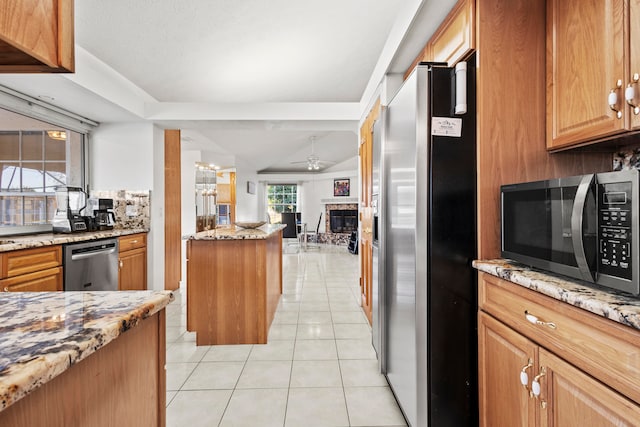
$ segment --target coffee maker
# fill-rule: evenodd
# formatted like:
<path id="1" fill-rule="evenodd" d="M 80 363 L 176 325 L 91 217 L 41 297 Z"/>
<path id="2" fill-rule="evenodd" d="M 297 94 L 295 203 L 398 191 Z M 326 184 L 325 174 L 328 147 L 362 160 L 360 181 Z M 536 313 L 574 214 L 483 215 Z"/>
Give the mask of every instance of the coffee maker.
<path id="1" fill-rule="evenodd" d="M 114 203 L 113 199 L 101 198 L 89 198 L 89 210 L 93 217 L 93 224 L 96 230 L 109 230 L 114 228 L 116 221 L 114 210 Z"/>
<path id="2" fill-rule="evenodd" d="M 85 221 L 85 217 L 81 215 L 82 211 L 86 208 L 87 195 L 81 188 L 77 187 L 62 186 L 55 189 L 57 207 L 52 222 L 54 232 L 67 233 L 87 231 L 87 225 Z"/>

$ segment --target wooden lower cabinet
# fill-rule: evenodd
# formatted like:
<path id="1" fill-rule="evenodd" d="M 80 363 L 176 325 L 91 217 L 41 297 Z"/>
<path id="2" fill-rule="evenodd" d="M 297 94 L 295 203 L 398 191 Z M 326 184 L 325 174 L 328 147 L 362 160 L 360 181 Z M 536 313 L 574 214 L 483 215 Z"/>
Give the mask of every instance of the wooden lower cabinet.
<path id="1" fill-rule="evenodd" d="M 136 235 L 123 236 L 119 238 L 119 290 L 147 290 L 147 259 L 146 234 L 134 234 Z"/>
<path id="2" fill-rule="evenodd" d="M 361 277 L 360 281 L 361 297 L 361 306 L 370 324 L 371 324 L 372 320 L 372 246 L 371 242 L 367 240 L 363 240 L 360 245 L 361 267 Z"/>
<path id="3" fill-rule="evenodd" d="M 539 365 L 545 368 L 546 372 L 544 376 L 540 378 L 543 392 L 539 400 L 534 402 L 540 409 L 540 426 L 547 427 L 580 426 L 584 427 L 619 426 L 637 426 L 640 421 L 640 406 L 622 396 L 555 355 L 541 348 L 539 353 L 540 357 Z"/>
<path id="4" fill-rule="evenodd" d="M 18 250 L 0 253 L 0 290 L 7 292 L 18 292 L 63 291 L 63 283 L 62 251 L 60 245 Z"/>
<path id="5" fill-rule="evenodd" d="M 537 346 L 532 342 L 495 319 L 480 311 L 478 321 L 479 347 L 480 425 L 488 427 L 495 426 L 535 426 L 535 406 L 530 403 L 529 391 L 520 382 L 520 372 L 524 371 L 531 377 L 537 364 Z"/>
<path id="6" fill-rule="evenodd" d="M 63 291 L 63 267 L 55 267 L 48 269 L 31 273 L 0 280 L 0 289 L 5 292 L 32 292 L 55 291 Z"/>
<path id="7" fill-rule="evenodd" d="M 637 400 L 638 382 L 636 357 L 640 348 L 636 340 L 640 332 L 562 303 L 503 280 L 481 273 L 480 280 L 478 327 L 478 343 L 480 426 L 572 427 L 637 426 L 640 419 L 640 404 Z M 554 321 L 554 328 L 546 324 L 531 324 L 524 319 L 527 312 L 536 314 L 543 321 Z M 617 342 L 606 342 L 605 336 L 609 336 Z M 622 355 L 615 352 L 621 352 L 628 358 L 618 361 Z M 581 357 L 574 356 L 577 349 Z"/>

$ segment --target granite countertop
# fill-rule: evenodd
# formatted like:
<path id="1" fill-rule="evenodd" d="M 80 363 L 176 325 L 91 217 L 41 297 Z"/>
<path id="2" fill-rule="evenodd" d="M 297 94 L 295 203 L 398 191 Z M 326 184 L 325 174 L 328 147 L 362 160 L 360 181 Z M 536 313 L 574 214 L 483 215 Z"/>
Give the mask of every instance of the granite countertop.
<path id="1" fill-rule="evenodd" d="M 183 239 L 204 240 L 256 240 L 265 239 L 277 232 L 286 228 L 286 224 L 266 224 L 258 228 L 252 229 L 245 229 L 234 225 L 226 227 L 221 227 L 206 231 L 200 232 L 194 234 L 183 236 Z"/>
<path id="2" fill-rule="evenodd" d="M 124 291 L 104 292 L 21 292 L 0 294 L 0 412 L 41 385 L 49 381 L 83 359 L 100 349 L 126 331 L 134 327 L 142 320 L 163 309 L 174 297 L 170 291 Z"/>
<path id="3" fill-rule="evenodd" d="M 494 259 L 492 260 L 477 260 L 473 262 L 473 266 L 480 271 L 496 276 L 545 295 L 633 328 L 640 330 L 640 298 L 627 293 L 543 271 L 520 264 L 514 261 L 503 259 Z"/>
<path id="4" fill-rule="evenodd" d="M 4 252 L 22 249 L 49 246 L 77 242 L 88 241 L 140 233 L 148 233 L 149 229 L 119 229 L 89 232 L 75 233 L 49 233 L 28 235 L 10 236 L 0 236 L 0 252 Z"/>

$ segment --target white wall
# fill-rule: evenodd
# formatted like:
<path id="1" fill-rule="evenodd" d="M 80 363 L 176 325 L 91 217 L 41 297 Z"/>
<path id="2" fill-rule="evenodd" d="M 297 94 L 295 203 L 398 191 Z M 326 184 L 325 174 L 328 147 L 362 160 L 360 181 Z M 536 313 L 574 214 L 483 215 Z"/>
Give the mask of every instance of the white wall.
<path id="1" fill-rule="evenodd" d="M 236 169 L 236 220 L 241 221 L 257 221 L 266 220 L 266 212 L 260 211 L 259 195 L 257 190 L 258 184 L 258 175 L 252 167 L 237 159 L 235 167 Z M 255 194 L 249 194 L 247 191 L 247 181 L 251 181 L 256 185 L 256 190 Z"/>
<path id="2" fill-rule="evenodd" d="M 195 171 L 195 163 L 201 161 L 201 152 L 195 150 L 181 151 L 181 235 L 194 234 L 196 231 Z M 186 240 L 182 241 L 182 283 L 186 285 Z"/>
<path id="3" fill-rule="evenodd" d="M 152 134 L 153 136 L 153 170 L 152 174 L 153 180 L 153 184 L 151 200 L 151 229 L 149 236 L 148 249 L 150 249 L 150 253 L 148 253 L 148 289 L 163 290 L 165 283 L 164 275 L 165 267 L 165 248 L 164 229 L 165 225 L 164 216 L 165 191 L 164 180 L 165 165 L 164 154 L 164 131 L 154 125 Z"/>
<path id="4" fill-rule="evenodd" d="M 340 197 L 334 199 L 333 192 L 333 187 L 334 179 L 341 178 L 350 178 L 350 198 L 358 199 L 359 181 L 357 171 L 345 171 L 343 172 L 308 174 L 268 174 L 258 175 L 258 179 L 260 180 L 261 198 L 266 199 L 264 191 L 266 184 L 289 183 L 296 183 L 300 185 L 300 191 L 299 210 L 302 215 L 301 221 L 307 224 L 308 230 L 315 230 L 321 212 L 323 215 L 319 230 L 320 234 L 325 232 L 325 203 L 321 201 L 324 199 L 333 199 L 332 203 L 338 202 L 345 199 Z M 266 203 L 261 207 L 266 217 Z M 359 203 L 355 201 L 352 203 Z"/>
<path id="5" fill-rule="evenodd" d="M 148 289 L 164 289 L 164 135 L 163 131 L 150 123 L 122 123 L 102 124 L 91 132 L 89 142 L 90 190 L 151 190 L 151 230 L 148 236 Z"/>
<path id="6" fill-rule="evenodd" d="M 90 135 L 89 147 L 90 161 L 90 184 L 92 189 L 101 190 L 144 190 L 153 188 L 153 141 L 153 124 L 145 122 L 135 123 L 102 124 L 93 130 Z"/>

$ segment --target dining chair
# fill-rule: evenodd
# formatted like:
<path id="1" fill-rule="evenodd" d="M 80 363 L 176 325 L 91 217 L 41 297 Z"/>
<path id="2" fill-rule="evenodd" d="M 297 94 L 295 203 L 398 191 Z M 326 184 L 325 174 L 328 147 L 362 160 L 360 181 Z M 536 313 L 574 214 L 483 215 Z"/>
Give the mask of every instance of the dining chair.
<path id="1" fill-rule="evenodd" d="M 319 228 L 321 223 L 322 217 L 322 213 L 320 213 L 320 214 L 315 231 L 308 231 L 306 236 L 307 240 L 307 248 L 313 248 L 311 249 L 319 248 Z M 316 244 L 314 245 L 309 245 L 308 242 L 312 240 Z"/>

